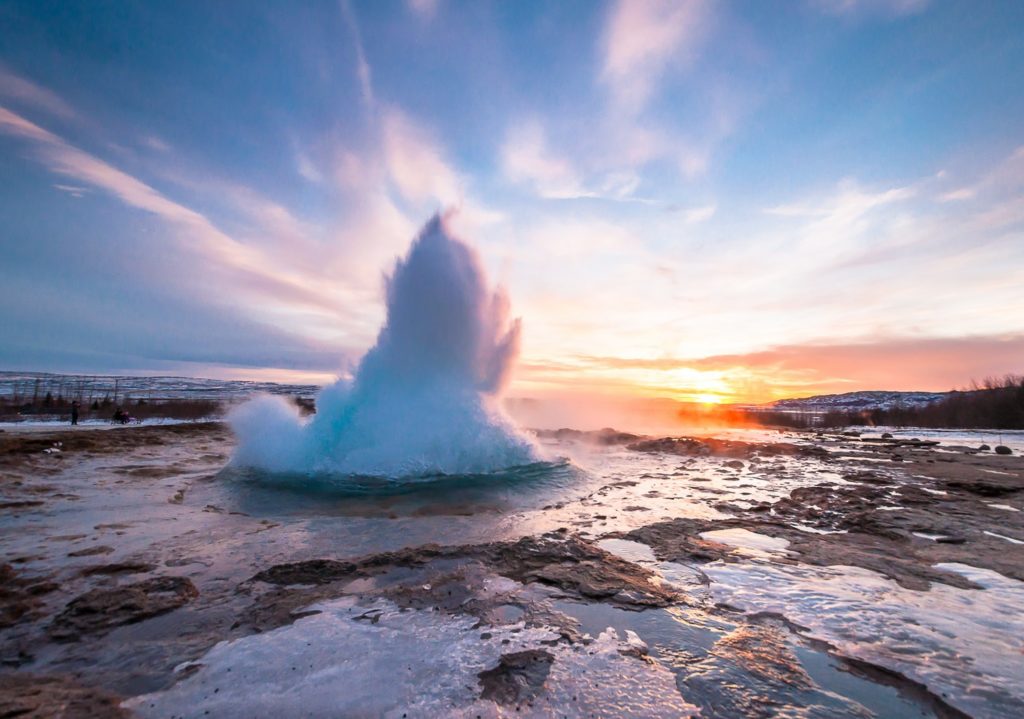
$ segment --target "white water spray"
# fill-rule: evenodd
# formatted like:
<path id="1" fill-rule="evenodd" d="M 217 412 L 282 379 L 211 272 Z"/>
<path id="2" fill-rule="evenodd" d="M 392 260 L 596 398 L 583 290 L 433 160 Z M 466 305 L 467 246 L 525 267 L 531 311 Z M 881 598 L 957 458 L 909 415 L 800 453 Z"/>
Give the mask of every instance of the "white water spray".
<path id="1" fill-rule="evenodd" d="M 498 403 L 519 349 L 520 322 L 508 320 L 509 304 L 504 292 L 490 290 L 481 262 L 472 248 L 453 236 L 444 217 L 436 216 L 428 222 L 386 282 L 387 318 L 374 347 L 364 356 L 352 380 L 341 380 L 323 389 L 317 398 L 317 414 L 307 421 L 301 418 L 296 407 L 279 397 L 261 396 L 234 410 L 229 419 L 240 441 L 233 463 L 274 472 L 308 472 L 395 477 L 489 472 L 537 461 L 535 446 L 508 420 Z"/>

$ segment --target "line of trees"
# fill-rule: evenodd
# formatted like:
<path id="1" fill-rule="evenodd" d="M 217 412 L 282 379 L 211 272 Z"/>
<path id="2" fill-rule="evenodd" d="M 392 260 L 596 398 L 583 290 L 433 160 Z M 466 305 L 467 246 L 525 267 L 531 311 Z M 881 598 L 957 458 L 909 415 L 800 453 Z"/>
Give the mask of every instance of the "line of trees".
<path id="1" fill-rule="evenodd" d="M 223 403 L 209 399 L 171 399 L 149 400 L 142 398 L 134 399 L 125 395 L 116 404 L 108 395 L 102 399 L 94 399 L 90 402 L 79 400 L 79 415 L 81 420 L 92 419 L 110 420 L 116 408 L 122 409 L 134 418 L 143 419 L 155 417 L 188 420 L 194 420 L 223 414 Z M 28 418 L 69 420 L 73 401 L 77 400 L 48 392 L 34 402 L 19 398 L 0 398 L 0 421 L 20 421 Z"/>
<path id="2" fill-rule="evenodd" d="M 969 389 L 951 392 L 945 399 L 927 405 L 911 407 L 897 407 L 852 413 L 842 412 L 830 412 L 823 416 L 820 426 L 833 427 L 852 425 L 911 426 L 931 428 L 1008 429 L 1024 429 L 1024 375 L 1008 375 L 1001 378 L 988 378 L 981 383 L 973 382 Z"/>
<path id="3" fill-rule="evenodd" d="M 0 378 L 0 402 L 7 406 L 21 406 L 32 408 L 61 406 L 76 401 L 83 406 L 119 404 L 121 401 L 130 402 L 132 398 L 120 392 L 120 377 L 88 376 L 81 375 L 77 376 L 41 373 L 33 376 L 16 377 L 12 379 Z"/>
<path id="4" fill-rule="evenodd" d="M 734 407 L 709 407 L 702 405 L 688 405 L 677 411 L 677 419 L 684 424 L 707 427 L 767 427 L 805 429 L 839 428 L 849 426 L 907 426 L 931 428 L 996 429 L 1024 429 L 1024 375 L 1008 375 L 1000 378 L 989 378 L 979 383 L 974 381 L 967 389 L 953 391 L 941 400 L 925 405 L 897 406 L 886 409 L 816 411 L 787 411 L 771 409 Z"/>

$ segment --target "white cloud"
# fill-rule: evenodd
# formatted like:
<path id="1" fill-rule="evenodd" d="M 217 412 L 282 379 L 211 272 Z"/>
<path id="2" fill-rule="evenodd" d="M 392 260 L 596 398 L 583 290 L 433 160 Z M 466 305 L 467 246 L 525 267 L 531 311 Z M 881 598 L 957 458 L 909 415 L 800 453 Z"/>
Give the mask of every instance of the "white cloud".
<path id="1" fill-rule="evenodd" d="M 61 138 L 19 115 L 0 106 L 0 131 L 32 142 L 36 148 L 40 161 L 52 172 L 87 184 L 104 191 L 128 205 L 154 215 L 184 231 L 179 235 L 185 244 L 219 266 L 242 272 L 263 290 L 269 291 L 289 301 L 323 309 L 330 307 L 328 296 L 317 292 L 305 278 L 295 276 L 256 250 L 240 243 L 216 227 L 203 215 L 166 197 L 149 185 L 101 160 L 68 144 Z"/>
<path id="2" fill-rule="evenodd" d="M 85 194 L 89 193 L 89 188 L 80 186 L 61 184 L 53 184 L 54 189 L 64 192 L 76 198 L 82 198 Z"/>
<path id="3" fill-rule="evenodd" d="M 308 155 L 301 151 L 296 151 L 295 156 L 295 168 L 298 174 L 304 179 L 311 183 L 318 184 L 324 181 L 323 175 L 319 169 L 313 162 Z"/>
<path id="4" fill-rule="evenodd" d="M 578 167 L 570 160 L 552 149 L 542 124 L 534 119 L 514 125 L 509 131 L 501 149 L 500 163 L 505 177 L 512 182 L 530 186 L 539 197 L 546 199 L 569 199 L 590 198 L 617 201 L 646 201 L 633 197 L 642 182 L 642 176 L 633 168 L 635 157 L 625 157 L 589 158 L 593 166 L 588 173 Z M 643 164 L 650 156 L 645 149 L 636 164 Z M 605 144 L 614 144 L 620 148 L 625 144 L 609 141 Z"/>
<path id="5" fill-rule="evenodd" d="M 341 7 L 344 18 L 349 26 L 356 55 L 356 71 L 364 104 L 368 111 L 372 111 L 375 107 L 375 98 L 372 79 L 372 71 L 366 57 L 358 24 L 354 13 L 348 0 L 341 0 Z"/>
<path id="6" fill-rule="evenodd" d="M 852 181 L 847 180 L 841 182 L 836 192 L 827 197 L 805 202 L 779 205 L 763 209 L 765 213 L 784 217 L 815 217 L 837 222 L 857 219 L 876 207 L 908 199 L 916 193 L 914 187 L 898 187 L 875 192 L 865 191 Z"/>
<path id="7" fill-rule="evenodd" d="M 63 119 L 72 119 L 76 117 L 74 110 L 59 97 L 52 92 L 22 77 L 11 72 L 0 63 L 0 96 L 18 102 L 40 109 Z"/>
<path id="8" fill-rule="evenodd" d="M 366 159 L 356 152 L 346 147 L 337 147 L 334 152 L 332 167 L 332 176 L 337 186 L 344 191 L 355 191 L 367 183 L 372 170 Z"/>
<path id="9" fill-rule="evenodd" d="M 407 4 L 410 10 L 422 18 L 429 20 L 433 18 L 436 14 L 438 9 L 439 0 L 408 0 Z"/>
<path id="10" fill-rule="evenodd" d="M 976 190 L 972 188 L 962 188 L 942 194 L 939 198 L 939 202 L 951 202 L 967 200 L 974 198 L 976 194 Z"/>
<path id="11" fill-rule="evenodd" d="M 721 78 L 694 75 L 688 79 L 689 91 L 699 97 L 700 112 L 686 120 L 685 129 L 660 127 L 644 111 L 653 100 L 662 78 L 672 69 L 682 70 L 693 64 L 711 35 L 715 5 L 707 0 L 617 0 L 608 11 L 599 79 L 608 92 L 609 109 L 599 131 L 607 136 L 599 151 L 614 156 L 614 165 L 636 170 L 654 159 L 665 159 L 674 164 L 683 178 L 693 179 L 706 173 L 716 146 L 734 132 L 737 119 L 746 100 L 729 91 Z"/>
<path id="12" fill-rule="evenodd" d="M 630 113 L 639 112 L 646 105 L 660 77 L 672 59 L 690 60 L 695 56 L 704 37 L 709 8 L 705 0 L 618 0 L 611 10 L 606 28 L 604 62 L 601 77 L 609 86 L 618 107 Z"/>
<path id="13" fill-rule="evenodd" d="M 696 224 L 704 222 L 710 219 L 716 214 L 717 206 L 713 204 L 690 209 L 685 212 L 685 216 L 687 224 Z"/>
<path id="14" fill-rule="evenodd" d="M 443 152 L 426 131 L 416 125 L 405 114 L 391 107 L 384 114 L 382 122 L 384 158 L 389 177 L 402 196 L 407 200 L 417 202 L 432 199 L 443 205 L 459 204 L 464 198 L 463 182 L 443 157 Z"/>
<path id="15" fill-rule="evenodd" d="M 631 232 L 619 225 L 608 221 L 590 218 L 568 218 L 564 219 L 547 219 L 526 229 L 517 242 L 517 251 L 522 261 L 547 263 L 554 258 L 560 260 L 591 260 L 600 255 L 626 255 L 638 249 L 638 242 Z"/>
<path id="16" fill-rule="evenodd" d="M 679 153 L 678 159 L 680 171 L 685 178 L 693 178 L 703 174 L 707 169 L 710 158 L 710 146 L 693 146 L 688 144 L 684 144 Z"/>
<path id="17" fill-rule="evenodd" d="M 150 135 L 145 137 L 144 137 L 142 141 L 145 146 L 157 151 L 165 153 L 170 152 L 172 149 L 168 143 L 159 137 L 154 135 Z"/>
<path id="18" fill-rule="evenodd" d="M 971 184 L 941 193 L 935 198 L 942 203 L 959 202 L 968 200 L 981 199 L 994 200 L 998 198 L 1009 199 L 1013 201 L 1019 200 L 1019 195 L 1024 186 L 1024 146 L 1015 148 L 1002 162 L 987 164 L 985 171 Z M 938 179 L 942 180 L 946 179 L 947 173 L 943 172 Z"/>
<path id="19" fill-rule="evenodd" d="M 841 16 L 871 16 L 900 17 L 915 14 L 923 11 L 928 5 L 931 0 L 811 0 L 813 6 L 829 14 Z"/>
<path id="20" fill-rule="evenodd" d="M 539 196 L 550 199 L 583 197 L 589 194 L 584 189 L 576 171 L 566 159 L 554 155 L 548 146 L 543 127 L 537 121 L 531 121 L 512 127 L 501 150 L 501 163 L 506 177 L 513 182 L 531 185 Z"/>
<path id="21" fill-rule="evenodd" d="M 632 197 L 642 182 L 640 175 L 635 170 L 625 170 L 608 173 L 604 178 L 600 188 L 600 194 L 605 197 L 624 200 Z"/>

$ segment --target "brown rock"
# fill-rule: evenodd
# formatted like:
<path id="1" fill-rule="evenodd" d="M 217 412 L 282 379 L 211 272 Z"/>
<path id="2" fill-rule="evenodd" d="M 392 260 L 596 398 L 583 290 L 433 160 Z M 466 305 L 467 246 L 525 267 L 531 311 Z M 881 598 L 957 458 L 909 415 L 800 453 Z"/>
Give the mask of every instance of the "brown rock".
<path id="1" fill-rule="evenodd" d="M 50 636 L 57 641 L 78 641 L 82 635 L 105 633 L 115 627 L 133 623 L 174 610 L 198 596 L 199 592 L 188 578 L 164 576 L 110 589 L 94 589 L 72 600 L 54 620 L 49 629 Z"/>
<path id="2" fill-rule="evenodd" d="M 554 659 L 553 655 L 543 650 L 533 649 L 502 655 L 498 665 L 491 669 L 483 671 L 478 674 L 482 688 L 481 697 L 503 705 L 512 705 L 530 699 L 540 692 L 547 678 Z"/>
<path id="3" fill-rule="evenodd" d="M 6 718 L 23 717 L 37 719 L 127 719 L 132 715 L 119 707 L 122 698 L 99 689 L 85 686 L 68 677 L 59 675 L 37 675 L 16 673 L 0 677 L 0 717 Z"/>

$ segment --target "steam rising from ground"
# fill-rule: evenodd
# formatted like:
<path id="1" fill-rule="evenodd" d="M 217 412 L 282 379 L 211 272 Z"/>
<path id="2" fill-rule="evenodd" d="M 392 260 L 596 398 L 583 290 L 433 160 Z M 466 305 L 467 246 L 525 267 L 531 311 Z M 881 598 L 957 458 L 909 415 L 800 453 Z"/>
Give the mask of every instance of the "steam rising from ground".
<path id="1" fill-rule="evenodd" d="M 394 477 L 487 472 L 536 461 L 534 446 L 501 411 L 498 401 L 519 350 L 520 323 L 508 319 L 509 303 L 503 292 L 491 290 L 476 252 L 452 235 L 444 217 L 436 216 L 428 222 L 386 282 L 387 318 L 374 346 L 362 360 L 352 380 L 342 380 L 322 390 L 317 399 L 317 414 L 309 421 L 302 420 L 295 406 L 280 398 L 267 396 L 254 399 L 234 411 L 229 419 L 240 440 L 234 463 L 275 472 L 316 472 Z"/>

